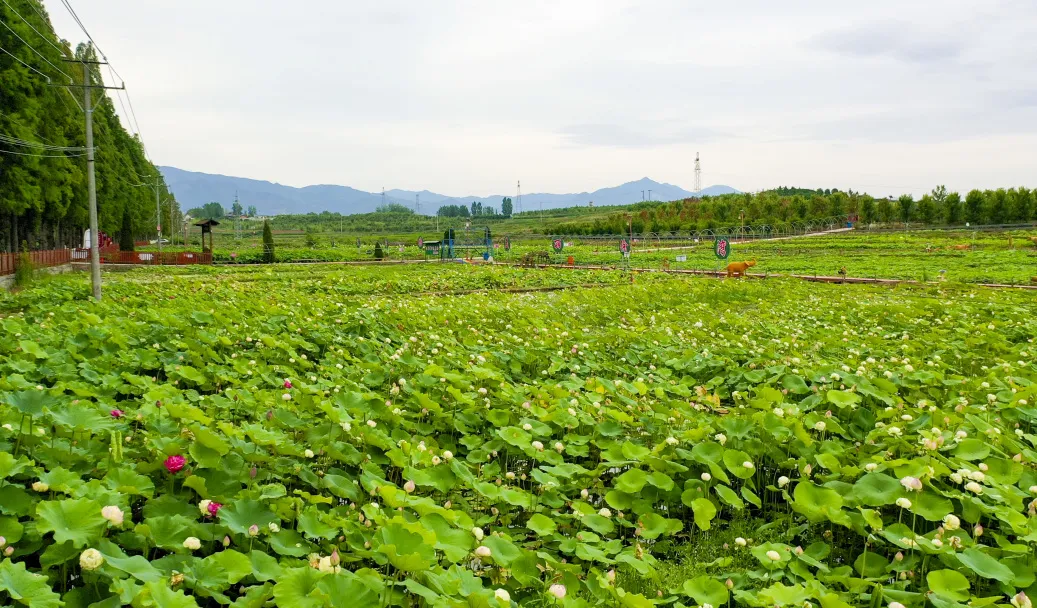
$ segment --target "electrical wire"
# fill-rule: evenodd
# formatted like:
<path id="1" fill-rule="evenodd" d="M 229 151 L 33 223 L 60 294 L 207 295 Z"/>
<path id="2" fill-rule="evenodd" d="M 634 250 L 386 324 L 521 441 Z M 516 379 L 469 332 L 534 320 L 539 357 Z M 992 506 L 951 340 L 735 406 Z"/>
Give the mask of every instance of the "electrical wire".
<path id="1" fill-rule="evenodd" d="M 5 0 L 0 0 L 1 1 L 24 22 L 36 33 L 49 44 L 63 55 L 66 53 L 66 50 L 61 48 L 38 30 L 10 4 Z M 39 14 L 38 9 L 36 14 Z"/>
<path id="2" fill-rule="evenodd" d="M 5 22 L 0 20 L 0 25 L 2 25 L 31 50 L 59 73 L 63 75 L 71 84 L 72 78 L 67 74 L 51 62 L 41 53 L 34 47 L 26 41 Z"/>
<path id="3" fill-rule="evenodd" d="M 71 154 L 57 154 L 55 155 L 41 154 L 23 153 L 0 149 L 0 154 L 7 154 L 19 156 L 43 158 L 68 158 L 81 157 L 87 154 L 86 152 Z"/>
<path id="4" fill-rule="evenodd" d="M 9 145 L 30 148 L 47 151 L 85 151 L 86 147 L 65 146 L 49 145 L 0 134 L 0 143 L 4 143 Z"/>
<path id="5" fill-rule="evenodd" d="M 124 91 L 130 111 L 127 119 L 132 121 L 131 129 L 135 130 L 141 142 L 146 158 L 151 162 L 150 154 L 148 152 L 136 117 L 135 112 L 129 92 L 125 90 L 125 80 L 110 63 L 106 55 L 93 38 L 73 8 L 68 0 L 61 0 L 62 4 L 66 9 L 94 47 L 103 60 L 107 63 L 109 69 L 113 77 L 118 79 Z M 120 96 L 120 104 L 122 104 L 122 100 Z"/>
<path id="6" fill-rule="evenodd" d="M 35 72 L 46 79 L 48 83 L 52 80 L 50 77 L 33 67 L 26 63 L 16 56 L 2 47 L 0 47 L 0 51 L 2 51 L 11 57 L 16 61 L 32 71 Z"/>

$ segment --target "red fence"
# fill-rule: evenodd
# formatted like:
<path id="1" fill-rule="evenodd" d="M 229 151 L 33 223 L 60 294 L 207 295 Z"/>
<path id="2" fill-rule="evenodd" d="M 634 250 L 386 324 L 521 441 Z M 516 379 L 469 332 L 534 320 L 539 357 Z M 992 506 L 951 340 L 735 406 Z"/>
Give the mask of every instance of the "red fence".
<path id="1" fill-rule="evenodd" d="M 167 265 L 212 264 L 212 253 L 182 252 L 122 252 L 115 246 L 106 246 L 99 250 L 101 264 Z M 51 267 L 76 262 L 89 262 L 89 249 L 78 249 L 41 250 L 29 252 L 34 268 Z M 17 267 L 20 253 L 0 253 L 0 276 L 12 275 Z"/>
<path id="2" fill-rule="evenodd" d="M 127 252 L 102 248 L 100 252 L 100 260 L 102 264 L 164 265 L 179 265 L 212 264 L 212 253 L 182 252 Z M 72 261 L 85 262 L 89 261 L 89 249 L 77 249 L 72 251 Z"/>
<path id="3" fill-rule="evenodd" d="M 72 250 L 66 249 L 59 250 L 31 251 L 30 256 L 34 267 L 51 267 L 69 263 L 72 258 Z M 0 253 L 0 277 L 14 273 L 17 266 L 20 254 L 16 253 Z"/>

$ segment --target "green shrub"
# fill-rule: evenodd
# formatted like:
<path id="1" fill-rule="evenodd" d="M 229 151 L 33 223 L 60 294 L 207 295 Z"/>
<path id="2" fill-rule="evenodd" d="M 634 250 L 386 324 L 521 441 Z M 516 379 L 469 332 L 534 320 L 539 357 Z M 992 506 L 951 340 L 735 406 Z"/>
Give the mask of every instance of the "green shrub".
<path id="1" fill-rule="evenodd" d="M 272 263 L 275 261 L 274 250 L 274 242 L 272 232 L 268 220 L 264 220 L 263 231 L 263 259 L 264 263 Z"/>
<path id="2" fill-rule="evenodd" d="M 376 260 L 382 260 L 386 257 L 379 241 L 375 244 L 374 256 Z"/>
<path id="3" fill-rule="evenodd" d="M 23 289 L 29 286 L 32 282 L 35 276 L 35 272 L 33 263 L 27 242 L 23 240 L 21 249 L 16 266 L 14 278 L 14 286 L 19 289 Z"/>
<path id="4" fill-rule="evenodd" d="M 127 205 L 124 210 L 119 238 L 119 247 L 121 251 L 134 251 L 134 240 L 132 228 L 132 219 L 130 213 L 129 206 Z"/>

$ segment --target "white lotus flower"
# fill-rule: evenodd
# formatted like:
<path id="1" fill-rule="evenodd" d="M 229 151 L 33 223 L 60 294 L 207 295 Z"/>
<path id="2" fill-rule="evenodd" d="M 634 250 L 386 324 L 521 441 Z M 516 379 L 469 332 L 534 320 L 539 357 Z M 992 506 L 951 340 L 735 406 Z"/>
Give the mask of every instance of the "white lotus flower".
<path id="1" fill-rule="evenodd" d="M 865 470 L 869 472 L 871 472 L 875 471 L 878 467 L 879 466 L 875 463 L 867 463 L 865 466 Z"/>
<path id="2" fill-rule="evenodd" d="M 489 557 L 493 554 L 490 548 L 484 545 L 481 545 L 475 549 L 475 555 L 482 557 Z"/>
<path id="3" fill-rule="evenodd" d="M 665 441 L 667 444 L 673 446 L 673 445 L 677 445 L 679 442 L 676 438 L 672 437 L 667 437 Z"/>
<path id="4" fill-rule="evenodd" d="M 743 468 L 745 468 L 751 470 L 755 468 L 753 463 L 750 461 L 744 461 L 742 464 Z"/>
<path id="5" fill-rule="evenodd" d="M 727 439 L 726 435 L 725 435 L 721 433 L 716 435 L 715 434 L 714 439 L 722 445 L 726 443 Z"/>
<path id="6" fill-rule="evenodd" d="M 102 507 L 102 517 L 107 520 L 113 525 L 117 527 L 122 525 L 124 521 L 124 513 L 118 506 L 112 505 Z"/>
<path id="7" fill-rule="evenodd" d="M 960 519 L 956 516 L 952 514 L 948 514 L 943 520 L 944 528 L 949 531 L 953 531 L 960 528 Z"/>
<path id="8" fill-rule="evenodd" d="M 921 480 L 915 477 L 911 476 L 906 476 L 900 480 L 901 485 L 906 489 L 910 491 L 921 491 L 923 487 Z"/>
<path id="9" fill-rule="evenodd" d="M 553 596 L 558 599 L 563 599 L 566 595 L 567 591 L 565 586 L 561 584 L 552 584 L 548 590 L 549 594 Z"/>
<path id="10" fill-rule="evenodd" d="M 779 489 L 780 488 L 782 488 L 786 486 L 790 481 L 790 479 L 786 476 L 780 476 L 777 481 Z"/>
<path id="11" fill-rule="evenodd" d="M 705 482 L 709 482 L 712 478 L 710 473 L 706 472 L 703 472 L 700 476 L 701 480 Z"/>
<path id="12" fill-rule="evenodd" d="M 311 449 L 306 449 L 304 452 L 304 456 L 308 459 L 314 458 L 315 454 L 314 453 Z"/>
<path id="13" fill-rule="evenodd" d="M 976 494 L 981 494 L 983 491 L 983 487 L 978 483 L 973 481 L 966 484 L 965 487 L 968 490 Z"/>
<path id="14" fill-rule="evenodd" d="M 473 527 L 471 531 L 473 535 L 478 540 L 476 541 L 481 541 L 484 537 L 484 533 L 481 527 Z"/>
<path id="15" fill-rule="evenodd" d="M 1032 602 L 1024 592 L 1020 591 L 1019 593 L 1012 597 L 1010 601 L 1011 605 L 1015 608 L 1032 608 Z"/>
<path id="16" fill-rule="evenodd" d="M 911 501 L 906 498 L 903 497 L 896 499 L 895 504 L 900 507 L 904 509 L 910 509 L 912 505 Z"/>
<path id="17" fill-rule="evenodd" d="M 598 514 L 603 517 L 608 518 L 610 518 L 612 515 L 611 511 L 607 508 L 602 507 L 599 511 Z"/>
<path id="18" fill-rule="evenodd" d="M 88 548 L 81 553 L 79 560 L 80 565 L 83 570 L 92 571 L 100 567 L 104 561 L 103 555 L 97 550 L 92 548 Z"/>
<path id="19" fill-rule="evenodd" d="M 766 553 L 766 555 L 770 560 L 775 561 L 779 561 L 781 560 L 781 556 L 778 552 L 774 550 L 771 550 Z"/>
<path id="20" fill-rule="evenodd" d="M 531 443 L 532 447 L 538 451 L 543 451 L 544 447 L 543 443 L 539 441 L 535 440 Z"/>
<path id="21" fill-rule="evenodd" d="M 742 537 L 738 537 L 734 539 L 737 546 L 744 547 L 747 545 L 747 541 L 743 538 Z"/>
<path id="22" fill-rule="evenodd" d="M 501 588 L 497 588 L 494 593 L 495 598 L 496 598 L 502 602 L 510 603 L 510 595 L 507 590 Z"/>
<path id="23" fill-rule="evenodd" d="M 192 551 L 197 550 L 201 548 L 201 544 L 199 539 L 195 537 L 191 536 L 186 538 L 183 542 L 183 547 L 184 547 Z"/>

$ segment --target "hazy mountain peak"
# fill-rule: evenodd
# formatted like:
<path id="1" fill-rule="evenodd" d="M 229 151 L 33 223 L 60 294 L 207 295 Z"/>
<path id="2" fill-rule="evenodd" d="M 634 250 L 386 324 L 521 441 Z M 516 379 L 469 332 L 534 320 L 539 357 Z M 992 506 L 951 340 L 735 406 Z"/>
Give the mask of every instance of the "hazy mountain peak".
<path id="1" fill-rule="evenodd" d="M 181 170 L 173 167 L 160 167 L 168 185 L 185 210 L 216 200 L 229 209 L 236 196 L 243 206 L 253 205 L 263 215 L 316 213 L 327 211 L 349 214 L 373 212 L 383 201 L 382 192 L 370 193 L 347 186 L 322 184 L 297 188 L 268 181 Z M 598 206 L 631 204 L 647 198 L 649 189 L 653 200 L 667 201 L 693 197 L 699 195 L 671 184 L 657 182 L 647 176 L 638 180 L 589 192 L 563 194 L 527 193 L 522 196 L 522 210 L 547 209 L 594 204 Z M 483 196 L 449 196 L 425 190 L 415 191 L 392 189 L 385 191 L 384 201 L 398 203 L 414 209 L 416 194 L 421 213 L 432 215 L 441 205 L 469 205 L 475 200 L 498 209 L 505 196 L 515 199 L 515 211 L 520 210 L 514 193 Z M 703 189 L 701 195 L 715 195 L 738 192 L 731 187 L 719 185 Z"/>

